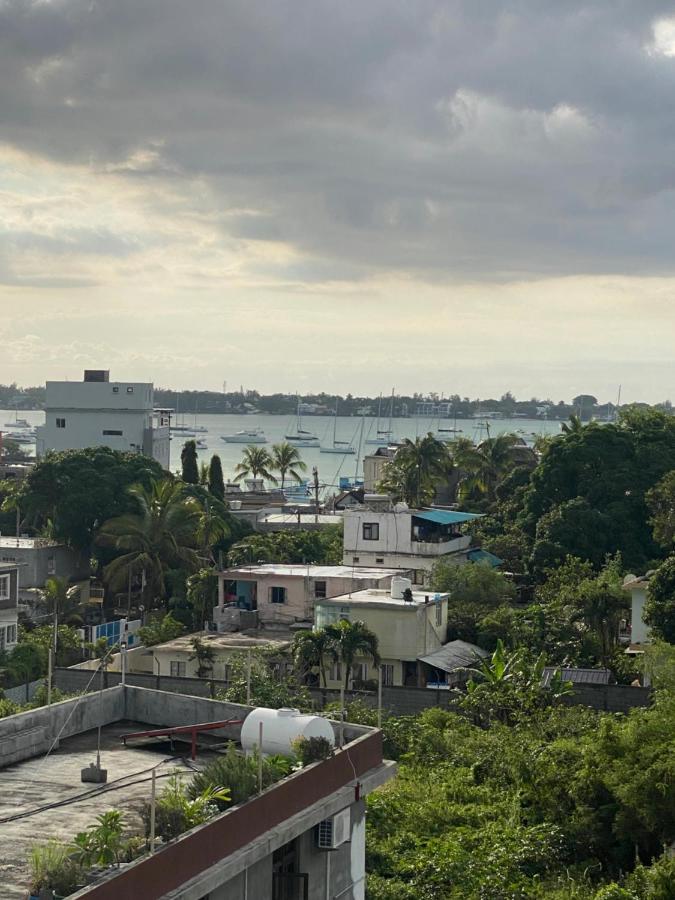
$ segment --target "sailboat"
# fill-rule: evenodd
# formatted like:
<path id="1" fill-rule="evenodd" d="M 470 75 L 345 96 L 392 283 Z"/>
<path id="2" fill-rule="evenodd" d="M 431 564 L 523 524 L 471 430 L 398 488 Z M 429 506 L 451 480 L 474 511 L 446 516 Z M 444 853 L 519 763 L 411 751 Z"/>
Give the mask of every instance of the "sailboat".
<path id="1" fill-rule="evenodd" d="M 303 430 L 300 409 L 300 401 L 298 395 L 297 402 L 297 408 L 295 432 L 285 435 L 285 440 L 294 447 L 320 447 L 320 442 L 318 437 L 309 431 Z"/>
<path id="2" fill-rule="evenodd" d="M 336 440 L 336 430 L 338 411 L 338 401 L 336 400 L 335 412 L 333 426 L 333 434 L 332 445 L 320 448 L 320 453 L 328 453 L 346 455 L 352 455 L 356 453 L 355 449 L 350 442 Z"/>
<path id="3" fill-rule="evenodd" d="M 392 423 L 394 399 L 394 392 L 392 389 L 389 417 L 389 425 L 388 429 L 380 429 L 380 422 L 382 395 L 380 395 L 378 407 L 378 412 L 376 436 L 365 441 L 367 445 L 387 446 L 391 443 L 393 435 L 392 430 Z"/>

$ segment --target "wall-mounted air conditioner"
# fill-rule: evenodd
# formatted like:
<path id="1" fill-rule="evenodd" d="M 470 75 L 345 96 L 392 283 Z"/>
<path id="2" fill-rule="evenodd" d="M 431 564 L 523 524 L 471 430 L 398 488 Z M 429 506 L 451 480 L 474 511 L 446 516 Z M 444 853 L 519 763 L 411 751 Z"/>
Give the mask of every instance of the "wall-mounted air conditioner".
<path id="1" fill-rule="evenodd" d="M 330 818 L 322 821 L 318 824 L 316 835 L 317 845 L 318 849 L 332 850 L 336 849 L 350 839 L 350 808 L 345 808 Z"/>

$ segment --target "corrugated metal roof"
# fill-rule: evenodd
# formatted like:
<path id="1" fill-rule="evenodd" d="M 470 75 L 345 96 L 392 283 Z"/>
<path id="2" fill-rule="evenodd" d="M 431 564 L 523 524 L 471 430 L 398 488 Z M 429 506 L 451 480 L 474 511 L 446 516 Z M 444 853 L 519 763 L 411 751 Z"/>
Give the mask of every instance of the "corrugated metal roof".
<path id="1" fill-rule="evenodd" d="M 477 666 L 482 658 L 490 656 L 488 652 L 474 644 L 460 640 L 455 640 L 444 645 L 433 653 L 417 659 L 437 669 L 450 673 L 458 669 Z"/>
<path id="2" fill-rule="evenodd" d="M 611 670 L 604 668 L 562 668 L 560 671 L 563 680 L 572 682 L 574 684 L 596 684 L 605 685 L 609 684 L 612 674 Z M 554 672 L 558 671 L 558 667 L 546 667 L 543 672 L 542 677 L 542 686 L 546 687 L 549 685 Z"/>
<path id="3" fill-rule="evenodd" d="M 442 510 L 428 509 L 430 510 L 413 511 L 412 514 L 415 518 L 419 518 L 439 524 L 457 524 L 474 520 L 482 517 L 482 514 L 473 514 L 466 512 L 447 510 Z"/>
<path id="4" fill-rule="evenodd" d="M 477 548 L 467 552 L 467 557 L 470 562 L 478 563 L 483 562 L 489 563 L 489 565 L 495 568 L 503 564 L 503 560 L 494 554 L 481 548 Z"/>

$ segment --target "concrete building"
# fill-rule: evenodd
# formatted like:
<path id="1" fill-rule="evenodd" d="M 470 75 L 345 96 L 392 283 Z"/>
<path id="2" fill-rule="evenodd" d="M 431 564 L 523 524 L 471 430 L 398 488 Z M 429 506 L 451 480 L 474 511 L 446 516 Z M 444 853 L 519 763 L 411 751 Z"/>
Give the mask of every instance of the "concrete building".
<path id="1" fill-rule="evenodd" d="M 418 660 L 439 649 L 446 642 L 447 624 L 447 594 L 436 594 L 413 591 L 406 600 L 396 581 L 390 590 L 365 590 L 322 601 L 315 606 L 315 628 L 320 629 L 343 619 L 362 622 L 377 635 L 381 660 L 383 685 L 426 686 L 426 676 Z M 371 660 L 358 656 L 352 675 L 352 682 L 378 681 L 379 675 Z M 328 687 L 339 687 L 344 674 L 338 662 L 330 667 L 327 677 Z"/>
<path id="2" fill-rule="evenodd" d="M 646 646 L 651 643 L 651 630 L 644 620 L 644 608 L 647 598 L 647 592 L 649 584 L 649 574 L 638 577 L 630 575 L 626 576 L 623 586 L 631 595 L 631 615 L 628 653 L 642 653 Z"/>
<path id="3" fill-rule="evenodd" d="M 3 900 L 25 900 L 30 877 L 29 856 L 32 845 L 51 839 L 67 842 L 95 822 L 98 814 L 113 807 L 123 811 L 126 834 L 145 832 L 138 808 L 151 797 L 150 767 L 156 772 L 159 793 L 172 772 L 180 771 L 184 785 L 195 771 L 218 756 L 218 746 L 232 740 L 238 752 L 246 752 L 245 733 L 247 718 L 266 718 L 262 747 L 278 721 L 289 735 L 303 727 L 292 711 L 276 712 L 208 699 L 119 685 L 0 720 L 0 767 L 13 766 L 8 777 L 13 788 L 0 793 L 0 853 L 3 863 Z M 73 895 L 74 900 L 288 900 L 363 899 L 365 894 L 365 797 L 395 775 L 395 765 L 383 759 L 381 732 L 367 726 L 329 724 L 336 750 L 330 757 L 293 773 L 189 831 L 126 864 L 92 872 L 92 881 Z M 95 758 L 100 727 L 101 765 L 108 771 L 108 790 L 84 790 L 79 773 Z M 167 759 L 166 743 L 169 738 L 183 756 L 189 756 L 194 738 L 195 758 L 187 764 L 173 754 Z M 44 757 L 58 734 L 60 743 L 50 754 L 47 778 Z M 134 739 L 129 734 L 151 730 L 165 734 Z M 208 731 L 199 730 L 200 723 L 213 723 Z"/>
<path id="4" fill-rule="evenodd" d="M 229 671 L 228 666 L 234 656 L 251 651 L 262 650 L 281 655 L 290 648 L 292 635 L 287 632 L 271 637 L 255 633 L 234 633 L 220 634 L 212 632 L 184 635 L 167 642 L 149 648 L 153 655 L 152 673 L 160 676 L 164 675 L 176 677 L 198 677 L 198 666 L 192 641 L 196 637 L 213 652 L 215 660 L 208 676 L 218 680 L 229 680 Z"/>
<path id="5" fill-rule="evenodd" d="M 388 498 L 377 495 L 366 495 L 366 504 L 362 509 L 344 510 L 343 564 L 347 565 L 394 568 L 412 570 L 414 584 L 425 584 L 435 562 L 441 557 L 451 555 L 458 564 L 470 561 L 471 536 L 463 533 L 463 527 L 481 516 L 476 514 L 440 509 L 413 510 L 401 503 L 393 507 Z"/>
<path id="6" fill-rule="evenodd" d="M 169 469 L 170 431 L 170 412 L 153 409 L 154 390 L 152 383 L 110 382 L 108 371 L 85 370 L 83 382 L 46 382 L 46 424 L 37 429 L 36 453 L 39 457 L 51 450 L 57 451 L 103 446 L 125 452 L 143 453 L 154 458 L 165 468 Z"/>
<path id="7" fill-rule="evenodd" d="M 19 576 L 19 567 L 15 564 L 4 562 L 0 564 L 0 651 L 13 649 L 17 642 L 18 618 Z"/>
<path id="8" fill-rule="evenodd" d="M 219 631 L 259 626 L 290 626 L 296 622 L 312 622 L 315 602 L 328 598 L 367 588 L 389 588 L 393 576 L 400 573 L 393 569 L 341 566 L 263 564 L 228 569 L 219 573 L 219 602 L 213 613 L 213 619 Z"/>
<path id="9" fill-rule="evenodd" d="M 365 492 L 371 494 L 377 492 L 377 486 L 383 476 L 385 465 L 394 459 L 396 453 L 397 447 L 393 444 L 392 446 L 380 447 L 373 453 L 365 456 L 363 462 L 364 478 L 363 485 Z"/>
<path id="10" fill-rule="evenodd" d="M 84 558 L 64 544 L 44 538 L 0 536 L 0 562 L 17 563 L 21 568 L 19 595 L 19 602 L 32 604 L 35 600 L 35 589 L 44 587 L 46 580 L 53 576 L 64 578 L 73 583 L 86 581 L 85 592 L 88 586 L 90 565 L 89 560 Z"/>

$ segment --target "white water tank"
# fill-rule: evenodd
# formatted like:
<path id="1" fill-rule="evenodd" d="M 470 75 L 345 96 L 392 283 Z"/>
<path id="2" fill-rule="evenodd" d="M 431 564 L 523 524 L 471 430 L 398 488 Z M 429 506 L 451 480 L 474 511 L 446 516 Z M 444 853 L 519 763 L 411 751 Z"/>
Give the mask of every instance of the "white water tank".
<path id="1" fill-rule="evenodd" d="M 277 710 L 265 708 L 256 708 L 246 718 L 242 726 L 240 741 L 243 750 L 248 754 L 258 747 L 260 722 L 263 726 L 262 743 L 262 752 L 266 755 L 282 754 L 287 756 L 293 753 L 292 742 L 300 736 L 307 738 L 322 737 L 328 740 L 332 747 L 335 743 L 333 728 L 328 720 L 319 716 L 302 714 L 295 708 L 282 708 Z"/>
<path id="2" fill-rule="evenodd" d="M 412 583 L 410 579 L 399 576 L 393 576 L 391 582 L 391 595 L 392 599 L 402 600 L 406 589 L 412 589 Z"/>

